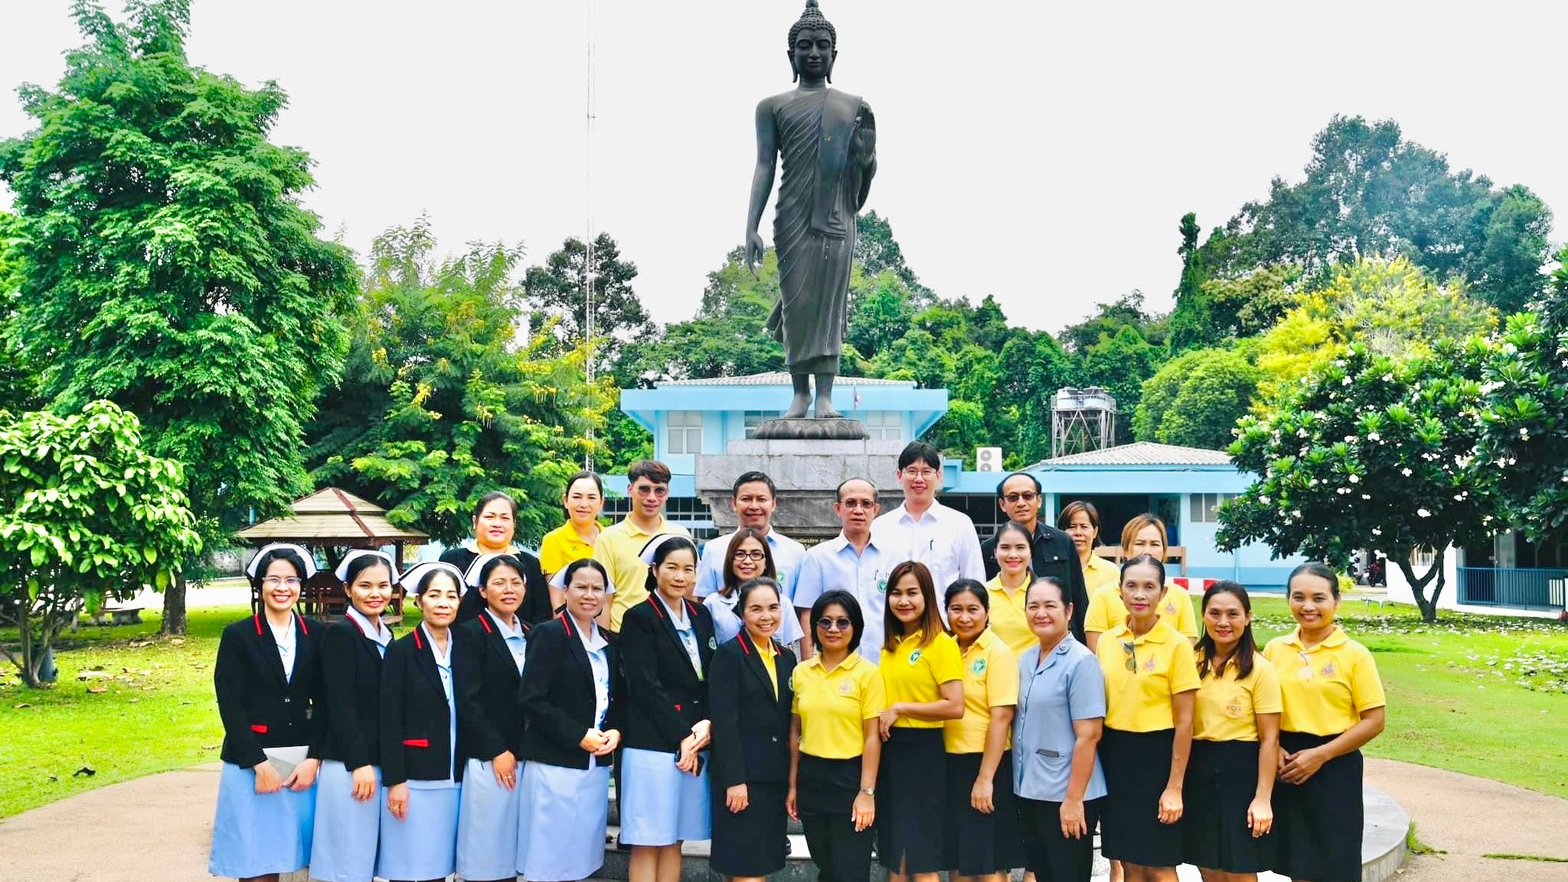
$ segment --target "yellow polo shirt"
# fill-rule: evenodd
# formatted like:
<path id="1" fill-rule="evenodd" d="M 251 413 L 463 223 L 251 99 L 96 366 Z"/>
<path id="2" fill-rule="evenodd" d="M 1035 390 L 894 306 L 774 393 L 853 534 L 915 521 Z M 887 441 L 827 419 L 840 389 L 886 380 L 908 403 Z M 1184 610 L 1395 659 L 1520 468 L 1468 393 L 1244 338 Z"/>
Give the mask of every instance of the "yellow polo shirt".
<path id="1" fill-rule="evenodd" d="M 776 663 L 776 652 L 771 640 L 764 643 L 753 643 L 757 650 L 773 689 L 775 700 L 778 696 L 778 679 Z"/>
<path id="2" fill-rule="evenodd" d="M 1030 629 L 1026 609 L 1028 583 L 1010 594 L 1002 585 L 999 575 L 986 584 L 989 596 L 989 616 L 990 628 L 1015 654 L 1020 654 L 1029 647 L 1038 643 L 1038 639 Z"/>
<path id="3" fill-rule="evenodd" d="M 664 519 L 652 533 L 634 527 L 629 517 L 614 525 L 603 530 L 593 548 L 593 557 L 606 568 L 615 588 L 611 599 L 610 630 L 618 633 L 625 611 L 649 597 L 645 584 L 648 567 L 640 558 L 641 551 L 649 539 L 660 533 L 673 533 L 689 537 L 687 530 Z"/>
<path id="4" fill-rule="evenodd" d="M 1084 624 L 1085 632 L 1105 632 L 1125 623 L 1129 613 L 1121 599 L 1119 582 L 1113 582 L 1092 595 Z M 1175 631 L 1195 641 L 1199 635 L 1196 618 L 1191 599 L 1184 590 L 1172 582 L 1167 582 L 1165 591 L 1158 604 L 1158 617 Z"/>
<path id="5" fill-rule="evenodd" d="M 1083 574 L 1087 593 L 1092 598 L 1097 589 L 1106 585 L 1118 585 L 1120 577 L 1120 568 L 1114 563 L 1096 554 L 1092 554 L 1088 565 L 1083 567 Z"/>
<path id="6" fill-rule="evenodd" d="M 878 717 L 887 705 L 881 676 L 876 666 L 857 652 L 852 652 L 831 672 L 823 668 L 821 654 L 816 655 L 795 667 L 792 677 L 793 694 L 792 711 L 800 720 L 801 735 L 799 747 L 802 753 L 822 759 L 849 759 L 862 755 L 865 739 L 863 722 Z"/>
<path id="7" fill-rule="evenodd" d="M 593 556 L 594 545 L 583 541 L 570 521 L 544 535 L 540 547 L 540 569 L 548 576 L 560 571 L 575 561 Z"/>
<path id="8" fill-rule="evenodd" d="M 1281 714 L 1282 704 L 1280 681 L 1273 665 L 1260 653 L 1254 653 L 1252 670 L 1246 678 L 1238 678 L 1239 672 L 1235 664 L 1228 664 L 1219 677 L 1212 674 L 1203 677 L 1196 699 L 1194 715 L 1194 739 L 1208 741 L 1259 741 L 1257 714 Z"/>
<path id="9" fill-rule="evenodd" d="M 1098 644 L 1097 655 L 1104 675 L 1107 700 L 1105 726 L 1127 732 L 1148 732 L 1174 728 L 1172 696 L 1200 688 L 1193 649 L 1190 643 L 1163 621 L 1157 621 L 1154 627 L 1144 635 L 1134 638 L 1128 626 L 1123 624 L 1102 634 Z"/>
<path id="10" fill-rule="evenodd" d="M 984 751 L 990 724 L 990 710 L 995 707 L 1017 706 L 1020 682 L 1017 656 L 994 631 L 988 628 L 962 653 L 964 701 L 965 709 L 963 718 L 943 722 L 944 750 L 953 754 L 980 753 Z"/>
<path id="11" fill-rule="evenodd" d="M 922 632 L 917 631 L 899 641 L 894 651 L 882 650 L 879 665 L 888 705 L 900 702 L 923 703 L 941 701 L 940 684 L 962 680 L 962 659 L 956 640 L 948 633 L 940 633 L 927 646 L 920 646 Z M 944 721 L 917 720 L 901 715 L 893 726 L 913 728 L 943 728 Z"/>
<path id="12" fill-rule="evenodd" d="M 1271 640 L 1263 651 L 1278 673 L 1283 699 L 1282 730 L 1324 736 L 1340 734 L 1359 722 L 1362 712 L 1386 705 L 1385 693 L 1372 654 L 1361 644 L 1349 638 L 1342 629 L 1336 628 L 1326 640 L 1310 650 L 1305 649 L 1299 629 Z"/>

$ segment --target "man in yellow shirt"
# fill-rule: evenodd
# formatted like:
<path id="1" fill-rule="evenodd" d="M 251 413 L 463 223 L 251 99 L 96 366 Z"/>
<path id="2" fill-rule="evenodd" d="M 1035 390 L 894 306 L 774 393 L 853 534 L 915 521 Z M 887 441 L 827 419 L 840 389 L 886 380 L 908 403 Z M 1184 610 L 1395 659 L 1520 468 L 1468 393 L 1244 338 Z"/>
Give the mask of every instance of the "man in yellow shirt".
<path id="1" fill-rule="evenodd" d="M 613 592 L 610 602 L 600 614 L 599 625 L 617 633 L 625 611 L 649 597 L 645 584 L 648 567 L 641 559 L 642 549 L 653 536 L 663 533 L 690 536 L 684 528 L 668 522 L 663 513 L 670 489 L 671 473 L 665 464 L 652 460 L 644 460 L 633 464 L 628 471 L 629 491 L 633 504 L 630 513 L 621 522 L 602 530 L 594 546 L 593 558 L 605 567 L 609 574 Z"/>

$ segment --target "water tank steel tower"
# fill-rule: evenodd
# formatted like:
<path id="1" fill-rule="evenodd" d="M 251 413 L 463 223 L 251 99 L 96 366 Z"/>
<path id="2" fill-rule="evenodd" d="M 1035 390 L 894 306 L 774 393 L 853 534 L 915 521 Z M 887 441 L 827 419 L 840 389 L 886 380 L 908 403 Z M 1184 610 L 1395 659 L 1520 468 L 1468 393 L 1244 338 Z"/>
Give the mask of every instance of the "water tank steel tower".
<path id="1" fill-rule="evenodd" d="M 1052 399 L 1052 419 L 1051 452 L 1052 458 L 1111 447 L 1114 442 L 1117 410 L 1114 397 L 1103 387 L 1080 389 L 1068 387 L 1058 391 Z"/>

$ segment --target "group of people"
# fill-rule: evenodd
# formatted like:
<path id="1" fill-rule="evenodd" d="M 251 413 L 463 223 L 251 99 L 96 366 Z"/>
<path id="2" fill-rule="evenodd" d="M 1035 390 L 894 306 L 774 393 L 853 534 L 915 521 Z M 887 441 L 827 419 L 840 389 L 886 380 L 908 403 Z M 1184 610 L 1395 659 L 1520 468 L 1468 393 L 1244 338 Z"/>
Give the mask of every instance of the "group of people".
<path id="1" fill-rule="evenodd" d="M 897 462 L 903 504 L 883 514 L 870 479 L 844 481 L 833 504 L 842 532 L 808 550 L 771 527 L 777 493 L 766 474 L 747 471 L 733 483 L 738 530 L 699 546 L 663 515 L 671 473 L 659 462 L 638 462 L 628 472 L 632 512 L 601 530 L 603 485 L 591 471 L 572 476 L 562 498 L 569 520 L 544 538 L 538 559 L 512 545 L 516 513 L 505 494 L 486 495 L 474 513 L 474 540 L 401 574 L 381 551 L 351 551 L 335 568 L 349 595 L 346 616 L 328 626 L 293 611 L 316 562 L 303 547 L 265 546 L 248 565 L 261 610 L 224 630 L 215 671 L 224 761 L 209 870 L 217 875 L 259 880 L 302 869 L 328 882 L 444 879 L 567 882 L 592 876 L 603 863 L 612 778 L 632 882 L 677 882 L 683 841 L 711 840 L 711 868 L 730 879 L 757 880 L 785 866 L 788 818 L 798 818 L 820 877 L 837 882 L 867 880 L 873 858 L 896 880 L 999 880 L 1020 866 L 1046 881 L 1090 879 L 1095 828 L 1118 874 L 1131 882 L 1175 879 L 1176 864 L 1195 863 L 1209 880 L 1247 879 L 1266 869 L 1311 882 L 1351 882 L 1360 878 L 1361 747 L 1383 729 L 1383 692 L 1371 654 L 1337 627 L 1338 578 L 1320 563 L 1298 566 L 1286 587 L 1297 630 L 1258 648 L 1246 589 L 1221 581 L 1204 591 L 1200 626 L 1190 598 L 1164 572 L 1166 527 L 1152 514 L 1133 519 L 1123 530 L 1120 567 L 1095 555 L 1099 513 L 1082 500 L 1063 507 L 1056 529 L 1040 521 L 1041 485 L 1027 473 L 1007 476 L 997 493 L 1008 522 L 982 546 L 970 518 L 940 503 L 940 453 L 918 441 Z M 422 622 L 397 640 L 381 619 L 398 585 L 415 595 Z"/>

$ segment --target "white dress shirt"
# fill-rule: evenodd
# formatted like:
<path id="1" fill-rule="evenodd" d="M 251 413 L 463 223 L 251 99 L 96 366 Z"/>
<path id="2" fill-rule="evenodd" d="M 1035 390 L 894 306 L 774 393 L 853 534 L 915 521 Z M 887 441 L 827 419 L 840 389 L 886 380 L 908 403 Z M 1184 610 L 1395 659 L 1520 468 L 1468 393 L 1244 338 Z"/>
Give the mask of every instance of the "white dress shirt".
<path id="1" fill-rule="evenodd" d="M 809 610 L 822 594 L 835 589 L 848 591 L 859 600 L 866 624 L 857 653 L 874 664 L 879 663 L 884 633 L 885 600 L 888 576 L 895 562 L 881 547 L 875 532 L 863 551 L 858 551 L 841 532 L 837 537 L 815 546 L 807 552 L 801 563 L 796 583 L 794 602 L 798 609 Z"/>
<path id="2" fill-rule="evenodd" d="M 977 532 L 970 517 L 935 500 L 929 509 L 918 518 L 908 512 L 903 504 L 881 515 L 873 523 L 872 531 L 884 551 L 896 563 L 912 560 L 922 563 L 931 571 L 938 600 L 942 597 L 950 584 L 960 578 L 969 578 L 984 583 L 986 578 Z"/>

